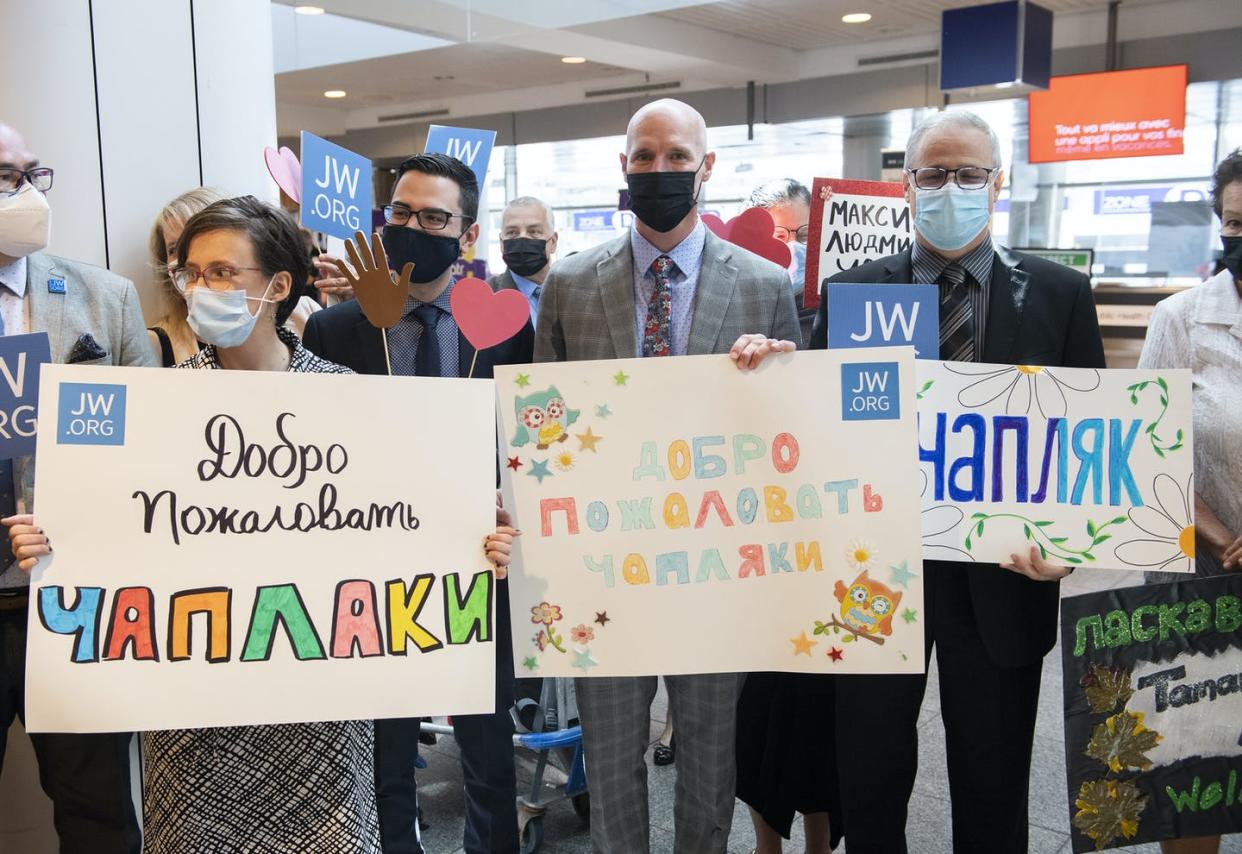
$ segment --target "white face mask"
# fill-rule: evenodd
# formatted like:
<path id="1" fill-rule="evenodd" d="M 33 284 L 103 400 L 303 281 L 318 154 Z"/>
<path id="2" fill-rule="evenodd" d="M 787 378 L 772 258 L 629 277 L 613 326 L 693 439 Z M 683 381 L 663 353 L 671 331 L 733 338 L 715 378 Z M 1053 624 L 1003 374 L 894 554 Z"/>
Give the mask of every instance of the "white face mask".
<path id="1" fill-rule="evenodd" d="M 0 253 L 16 259 L 47 248 L 50 238 L 50 208 L 43 194 L 27 182 L 13 195 L 0 195 Z"/>
<path id="2" fill-rule="evenodd" d="M 200 340 L 224 348 L 237 347 L 247 340 L 256 325 L 257 316 L 249 312 L 248 301 L 272 303 L 277 301 L 266 299 L 267 294 L 274 279 L 274 275 L 264 292 L 264 296 L 259 298 L 249 297 L 244 290 L 213 291 L 205 287 L 195 287 L 186 293 L 188 307 L 187 322 Z"/>

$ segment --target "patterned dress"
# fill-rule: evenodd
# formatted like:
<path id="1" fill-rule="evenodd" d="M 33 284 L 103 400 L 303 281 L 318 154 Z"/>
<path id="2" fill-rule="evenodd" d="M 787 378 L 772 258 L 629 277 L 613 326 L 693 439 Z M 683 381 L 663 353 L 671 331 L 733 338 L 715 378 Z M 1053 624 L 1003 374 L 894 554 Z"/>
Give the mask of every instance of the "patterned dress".
<path id="1" fill-rule="evenodd" d="M 144 853 L 149 854 L 205 854 L 219 852 L 259 852 L 269 854 L 378 854 L 380 847 L 374 779 L 374 735 L 371 721 L 332 722 L 158 731 L 144 733 Z M 292 352 L 290 372 L 353 373 L 349 369 L 320 359 L 305 349 L 293 333 L 283 328 L 276 331 Z M 177 367 L 221 370 L 215 346 L 208 346 Z"/>

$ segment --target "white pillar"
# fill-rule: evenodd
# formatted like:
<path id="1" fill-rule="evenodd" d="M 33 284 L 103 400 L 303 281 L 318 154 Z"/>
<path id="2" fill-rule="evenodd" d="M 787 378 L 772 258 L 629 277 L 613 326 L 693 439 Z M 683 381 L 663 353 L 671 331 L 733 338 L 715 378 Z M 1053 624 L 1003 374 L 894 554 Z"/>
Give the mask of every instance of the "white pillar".
<path id="1" fill-rule="evenodd" d="M 147 236 L 156 212 L 171 198 L 197 185 L 213 186 L 229 194 L 249 193 L 275 202 L 277 190 L 265 171 L 262 149 L 276 142 L 271 10 L 266 0 L 11 0 L 3 0 L 6 31 L 14 35 L 0 53 L 0 119 L 18 128 L 41 161 L 57 171 L 49 199 L 53 212 L 51 252 L 108 268 L 136 282 L 149 323 L 157 319 L 160 307 L 148 261 Z"/>
<path id="2" fill-rule="evenodd" d="M 7 37 L 0 58 L 0 120 L 17 128 L 43 164 L 55 169 L 55 184 L 48 197 L 53 211 L 50 253 L 105 267 L 136 282 L 149 324 L 163 312 L 148 259 L 148 233 L 156 212 L 174 196 L 200 185 L 213 186 L 231 195 L 250 194 L 276 202 L 277 191 L 262 162 L 263 147 L 276 144 L 271 8 L 264 0 L 0 0 Z M 57 851 L 49 804 L 41 792 L 25 733 L 16 725 L 10 730 L 6 766 L 0 776 L 0 854 L 38 854 Z"/>

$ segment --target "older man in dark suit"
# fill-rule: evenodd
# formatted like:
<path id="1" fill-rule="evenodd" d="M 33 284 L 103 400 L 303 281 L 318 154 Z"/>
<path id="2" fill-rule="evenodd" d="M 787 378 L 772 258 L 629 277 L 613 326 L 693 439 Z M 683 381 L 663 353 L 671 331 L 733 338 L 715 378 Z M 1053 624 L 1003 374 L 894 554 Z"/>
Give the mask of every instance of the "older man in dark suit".
<path id="1" fill-rule="evenodd" d="M 993 245 L 989 219 L 1003 181 L 1000 146 L 992 129 L 973 113 L 942 112 L 915 129 L 906 147 L 906 197 L 913 210 L 916 239 L 911 250 L 860 266 L 829 281 L 939 284 L 940 292 L 940 358 L 949 361 L 1097 368 L 1106 366 L 1089 278 L 1062 266 Z M 926 561 L 925 620 L 927 655 L 936 650 L 947 747 L 954 851 L 1006 854 L 1028 850 L 1028 782 L 1042 661 L 1056 641 L 1059 585 L 1055 582 L 1070 570 L 1045 562 L 1034 548 L 1003 566 Z M 849 854 L 906 852 L 906 812 L 917 766 L 917 719 L 925 685 L 925 676 L 849 676 L 836 679 L 838 760 Z M 812 330 L 811 348 L 826 348 L 827 323 L 825 292 Z"/>
<path id="2" fill-rule="evenodd" d="M 50 236 L 50 211 L 43 194 L 52 187 L 53 171 L 40 164 L 16 130 L 0 123 L 0 335 L 47 332 L 53 362 L 100 365 L 155 366 L 155 359 L 145 333 L 141 307 L 132 283 L 108 271 L 43 253 Z M 131 797 L 129 750 L 131 734 L 41 734 L 31 736 L 40 771 L 40 782 L 51 800 L 62 853 L 137 854 L 142 841 Z M 3 764 L 6 733 L 15 716 L 24 716 L 26 643 L 29 578 L 14 562 L 7 532 L 0 532 L 0 687 L 0 768 Z M 33 512 L 34 456 L 0 461 L 0 514 L 10 524 L 29 521 L 13 514 Z"/>
<path id="3" fill-rule="evenodd" d="M 536 322 L 541 291 L 557 249 L 558 237 L 552 208 L 536 197 L 525 196 L 516 198 L 507 205 L 502 215 L 501 224 L 502 258 L 507 266 L 505 271 L 489 278 L 488 282 L 494 291 L 513 289 L 522 294 L 530 305 L 532 323 Z"/>
<path id="4" fill-rule="evenodd" d="M 476 354 L 456 325 L 450 310 L 453 262 L 478 239 L 478 188 L 473 172 L 458 159 L 441 154 L 422 154 L 403 161 L 388 207 L 383 239 L 388 258 L 399 271 L 412 264 L 412 276 L 401 319 L 385 332 L 371 325 L 355 300 L 312 314 L 304 333 L 304 345 L 317 355 L 362 373 L 401 375 L 492 378 L 494 365 L 531 362 L 534 332 L 529 322 L 515 337 Z M 453 720 L 454 735 L 460 749 L 465 787 L 466 822 L 463 847 L 467 854 L 518 854 L 516 785 L 510 713 L 514 691 L 507 583 L 497 583 L 496 624 L 496 706 L 492 714 L 455 716 Z M 413 770 L 420 723 L 413 718 L 376 721 L 376 766 L 381 833 L 386 854 L 410 854 L 421 851 Z"/>
<path id="5" fill-rule="evenodd" d="M 730 353 L 740 367 L 749 367 L 769 352 L 792 350 L 801 339 L 787 271 L 712 235 L 700 221 L 695 207 L 703 184 L 711 175 L 716 153 L 707 151 L 705 120 L 685 103 L 661 99 L 642 108 L 631 118 L 621 164 L 629 189 L 635 224 L 623 237 L 559 261 L 543 285 L 535 349 L 536 362 Z M 594 850 L 616 854 L 642 854 L 650 849 L 645 757 L 657 677 L 653 675 L 633 678 L 578 678 L 576 686 L 592 798 L 591 832 Z M 734 756 L 735 710 L 742 679 L 738 674 L 674 675 L 665 678 L 678 739 L 674 851 L 707 854 L 725 851 L 734 807 L 735 767 Z"/>

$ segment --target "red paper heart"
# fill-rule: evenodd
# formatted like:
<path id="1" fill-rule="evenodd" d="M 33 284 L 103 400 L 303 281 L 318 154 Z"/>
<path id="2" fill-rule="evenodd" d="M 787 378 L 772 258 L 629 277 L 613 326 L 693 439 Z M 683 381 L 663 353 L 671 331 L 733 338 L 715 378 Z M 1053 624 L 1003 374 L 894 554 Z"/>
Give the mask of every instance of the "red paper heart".
<path id="1" fill-rule="evenodd" d="M 488 349 L 512 337 L 522 329 L 530 317 L 530 306 L 526 298 L 518 290 L 506 289 L 494 292 L 485 281 L 476 277 L 465 277 L 455 283 L 450 299 L 451 311 L 458 328 L 476 350 Z"/>
<path id="2" fill-rule="evenodd" d="M 713 214 L 705 214 L 702 218 L 706 226 L 715 234 L 723 239 L 764 258 L 784 268 L 788 268 L 791 262 L 791 252 L 787 244 L 773 236 L 775 224 L 768 210 L 761 208 L 749 208 L 726 223 Z"/>
<path id="3" fill-rule="evenodd" d="M 297 203 L 301 203 L 301 192 L 302 170 L 297 155 L 287 147 L 282 147 L 278 150 L 268 145 L 264 150 L 264 160 L 270 175 L 282 191 Z"/>

